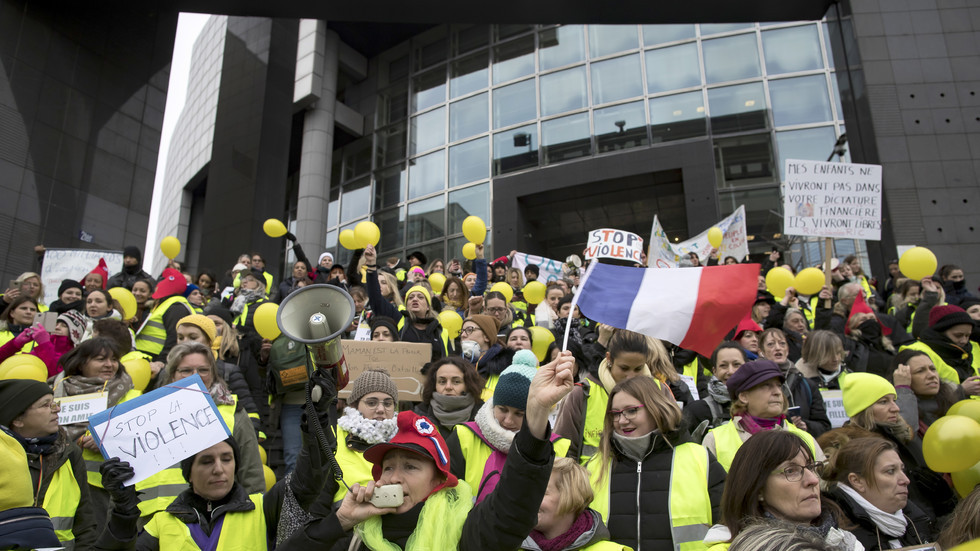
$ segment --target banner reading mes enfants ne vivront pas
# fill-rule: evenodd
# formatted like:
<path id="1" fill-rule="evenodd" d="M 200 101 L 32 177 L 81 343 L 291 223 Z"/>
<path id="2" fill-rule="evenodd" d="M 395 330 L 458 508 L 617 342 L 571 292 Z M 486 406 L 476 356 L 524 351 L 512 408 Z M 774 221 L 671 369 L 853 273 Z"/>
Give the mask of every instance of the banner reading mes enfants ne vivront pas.
<path id="1" fill-rule="evenodd" d="M 786 180 L 783 186 L 784 212 L 784 234 L 817 237 L 880 240 L 881 230 L 881 166 L 849 163 L 838 163 L 788 159 L 785 168 Z"/>

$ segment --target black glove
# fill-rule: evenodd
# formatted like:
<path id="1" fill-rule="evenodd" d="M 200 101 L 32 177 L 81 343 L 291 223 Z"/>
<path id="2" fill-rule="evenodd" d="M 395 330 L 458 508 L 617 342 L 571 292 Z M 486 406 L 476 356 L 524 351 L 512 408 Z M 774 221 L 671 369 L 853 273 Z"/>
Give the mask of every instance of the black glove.
<path id="1" fill-rule="evenodd" d="M 128 462 L 122 461 L 118 458 L 112 458 L 104 462 L 100 467 L 103 487 L 110 495 L 115 508 L 121 511 L 131 511 L 137 508 L 138 502 L 136 494 L 135 485 L 124 486 L 124 482 L 128 480 L 134 476 L 134 471 Z"/>

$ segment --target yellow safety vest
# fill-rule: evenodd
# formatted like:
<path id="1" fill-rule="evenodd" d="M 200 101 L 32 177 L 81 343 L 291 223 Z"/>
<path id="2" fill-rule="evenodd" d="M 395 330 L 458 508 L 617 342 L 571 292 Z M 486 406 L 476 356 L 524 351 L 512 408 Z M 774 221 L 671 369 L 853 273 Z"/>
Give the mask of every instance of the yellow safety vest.
<path id="1" fill-rule="evenodd" d="M 63 546 L 67 549 L 74 549 L 74 540 L 73 527 L 76 511 L 80 503 L 81 493 L 78 482 L 74 475 L 70 461 L 66 460 L 54 474 L 46 490 L 42 506 L 47 511 L 53 525 L 56 535 Z"/>
<path id="2" fill-rule="evenodd" d="M 151 516 L 166 509 L 180 493 L 190 487 L 184 477 L 179 463 L 151 476 L 136 484 L 136 489 L 140 494 L 139 508 L 141 517 Z M 237 404 L 237 395 L 231 395 L 235 403 L 230 405 L 218 405 L 218 411 L 229 429 L 234 435 L 235 415 Z"/>
<path id="3" fill-rule="evenodd" d="M 696 381 L 699 375 L 698 370 L 700 363 L 699 358 L 695 357 L 695 359 L 688 363 L 689 364 L 684 365 L 682 373 L 683 375 L 691 377 Z M 706 368 L 702 366 L 701 369 L 701 375 L 711 376 L 711 372 Z"/>
<path id="4" fill-rule="evenodd" d="M 86 448 L 82 448 L 82 455 L 85 465 L 87 481 L 89 485 L 102 489 L 102 477 L 100 472 L 100 468 L 104 460 L 102 456 L 101 452 L 90 450 Z M 120 404 L 143 394 L 140 390 L 130 389 L 118 403 Z"/>
<path id="5" fill-rule="evenodd" d="M 443 488 L 436 492 L 425 501 L 418 518 L 417 526 L 406 542 L 405 551 L 430 550 L 448 550 L 457 548 L 462 534 L 462 529 L 468 514 L 473 506 L 473 496 L 471 488 L 462 480 L 455 487 Z M 355 527 L 355 541 L 360 540 L 366 548 L 376 551 L 401 551 L 401 548 L 386 539 L 383 532 L 381 516 L 372 516 Z"/>
<path id="6" fill-rule="evenodd" d="M 266 521 L 263 509 L 263 495 L 253 494 L 249 496 L 255 507 L 252 511 L 229 512 L 225 514 L 217 545 L 216 551 L 250 551 L 267 549 Z M 200 547 L 195 542 L 187 525 L 169 513 L 165 512 L 156 515 L 146 524 L 145 531 L 160 541 L 160 550 L 175 551 L 200 551 Z"/>
<path id="7" fill-rule="evenodd" d="M 486 465 L 491 455 L 494 450 L 488 445 L 467 424 L 459 424 L 453 428 L 458 438 L 462 454 L 466 462 L 465 474 L 463 479 L 476 491 L 475 498 L 479 495 Z M 565 457 L 571 444 L 570 439 L 560 437 L 552 442 L 553 447 L 556 457 Z"/>
<path id="8" fill-rule="evenodd" d="M 449 333 L 444 327 L 443 329 L 440 323 L 440 332 L 443 348 L 443 357 L 448 356 L 450 348 L 449 344 L 450 340 Z M 398 308 L 402 315 L 401 319 L 397 322 L 397 328 L 399 335 L 410 318 L 405 307 L 400 305 Z"/>
<path id="9" fill-rule="evenodd" d="M 12 332 L 8 330 L 3 330 L 5 331 L 0 331 L 0 346 L 1 346 L 14 339 L 14 336 Z M 30 353 L 34 349 L 36 345 L 35 341 L 31 340 L 26 343 L 17 354 L 25 354 Z"/>
<path id="10" fill-rule="evenodd" d="M 597 383 L 588 379 L 589 386 L 585 416 L 582 432 L 583 436 L 580 452 L 580 462 L 583 466 L 598 450 L 604 430 L 605 413 L 608 405 L 609 395 L 601 383 Z"/>
<path id="11" fill-rule="evenodd" d="M 193 310 L 189 302 L 183 296 L 177 295 L 168 298 L 154 308 L 136 336 L 136 349 L 152 356 L 158 355 L 163 349 L 166 339 L 166 329 L 163 323 L 163 317 L 172 304 L 181 303 L 187 308 L 187 315 L 193 314 Z"/>
<path id="12" fill-rule="evenodd" d="M 338 426 L 336 432 L 337 449 L 335 455 L 337 461 L 348 485 L 358 484 L 365 485 L 374 479 L 372 471 L 374 465 L 366 460 L 361 452 L 348 446 L 347 441 L 348 432 L 342 428 Z M 334 503 L 340 502 L 347 493 L 347 489 L 342 483 L 334 495 Z"/>
<path id="13" fill-rule="evenodd" d="M 936 368 L 940 378 L 959 385 L 962 382 L 956 369 L 947 364 L 935 351 L 925 343 L 920 341 L 901 346 L 899 351 L 908 349 L 922 351 L 928 355 Z M 980 346 L 975 342 L 971 341 L 972 357 L 972 365 L 975 375 L 980 375 Z"/>
<path id="14" fill-rule="evenodd" d="M 701 445 L 689 442 L 673 448 L 669 497 L 668 501 L 671 521 L 671 531 L 674 549 L 681 551 L 703 550 L 708 547 L 702 542 L 712 523 L 712 508 L 708 488 L 708 451 Z M 612 464 L 608 466 L 605 473 L 601 472 L 602 458 L 597 454 L 586 465 L 590 473 L 590 481 L 594 491 L 594 497 L 591 507 L 601 515 L 604 521 L 608 522 L 610 511 L 610 479 L 612 475 Z"/>
<path id="15" fill-rule="evenodd" d="M 481 395 L 481 400 L 485 402 L 489 401 L 493 396 L 495 388 L 499 380 L 499 375 L 489 375 L 486 380 L 484 388 Z"/>
<path id="16" fill-rule="evenodd" d="M 607 540 L 594 543 L 585 547 L 579 548 L 579 551 L 632 551 L 634 550 L 630 547 Z"/>
<path id="17" fill-rule="evenodd" d="M 709 431 L 714 434 L 715 442 L 715 451 L 718 462 L 724 467 L 727 472 L 730 468 L 737 451 L 743 444 L 734 420 Z M 791 423 L 784 422 L 783 429 L 795 434 L 804 440 L 810 450 L 812 456 L 816 457 L 816 450 L 815 441 L 809 433 L 801 430 Z"/>

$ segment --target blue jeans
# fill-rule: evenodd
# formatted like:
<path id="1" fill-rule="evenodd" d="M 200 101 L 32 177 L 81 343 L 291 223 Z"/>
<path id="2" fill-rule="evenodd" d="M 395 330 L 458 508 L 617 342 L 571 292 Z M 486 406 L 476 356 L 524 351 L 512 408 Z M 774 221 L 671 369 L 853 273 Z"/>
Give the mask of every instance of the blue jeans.
<path id="1" fill-rule="evenodd" d="M 300 426 L 303 409 L 303 405 L 293 404 L 283 404 L 280 419 L 280 425 L 283 443 L 284 461 L 286 465 L 286 473 L 291 472 L 295 467 L 298 456 L 302 447 L 302 432 Z"/>

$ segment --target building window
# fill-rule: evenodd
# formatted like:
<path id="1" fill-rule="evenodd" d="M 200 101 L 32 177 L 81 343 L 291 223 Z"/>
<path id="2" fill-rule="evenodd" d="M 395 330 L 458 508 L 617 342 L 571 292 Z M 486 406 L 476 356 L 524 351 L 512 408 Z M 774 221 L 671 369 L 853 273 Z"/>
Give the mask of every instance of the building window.
<path id="1" fill-rule="evenodd" d="M 701 85 L 701 73 L 697 46 L 694 42 L 677 46 L 645 51 L 647 87 L 650 94 L 665 92 Z"/>
<path id="2" fill-rule="evenodd" d="M 497 84 L 510 81 L 534 73 L 534 36 L 525 36 L 500 45 L 493 49 L 493 83 Z"/>
<path id="3" fill-rule="evenodd" d="M 652 46 L 665 43 L 695 38 L 695 25 L 691 24 L 679 24 L 675 25 L 642 25 L 644 46 Z"/>
<path id="4" fill-rule="evenodd" d="M 409 167 L 409 200 L 445 189 L 445 150 L 439 150 L 414 160 L 414 165 Z"/>
<path id="5" fill-rule="evenodd" d="M 493 140 L 493 174 L 497 175 L 537 166 L 538 162 L 538 153 L 537 148 L 538 144 L 536 124 L 529 125 L 495 134 Z"/>
<path id="6" fill-rule="evenodd" d="M 833 120 L 826 81 L 826 77 L 822 74 L 809 76 L 776 80 L 770 80 L 769 85 L 774 121 L 776 126 L 783 126 L 821 122 Z"/>
<path id="7" fill-rule="evenodd" d="M 413 112 L 421 111 L 446 101 L 446 82 L 445 65 L 417 76 L 412 79 L 412 102 Z"/>
<path id="8" fill-rule="evenodd" d="M 541 104 L 542 116 L 548 116 L 583 108 L 588 106 L 588 95 L 586 81 L 586 68 L 582 66 L 540 76 L 541 94 Z"/>
<path id="9" fill-rule="evenodd" d="M 636 25 L 589 25 L 589 34 L 590 54 L 593 59 L 637 48 L 638 44 L 638 34 Z"/>
<path id="10" fill-rule="evenodd" d="M 446 134 L 445 107 L 441 107 L 415 117 L 412 120 L 411 145 L 411 152 L 413 155 L 427 151 L 446 143 Z"/>
<path id="11" fill-rule="evenodd" d="M 738 80 L 761 76 L 761 70 L 755 33 L 751 33 L 729 37 L 702 41 L 706 79 L 708 84 Z"/>
<path id="12" fill-rule="evenodd" d="M 543 122 L 541 143 L 544 160 L 544 164 L 549 164 L 591 155 L 591 134 L 589 122 L 589 114 L 585 112 L 578 114 L 564 117 Z"/>
<path id="13" fill-rule="evenodd" d="M 445 236 L 445 200 L 443 196 L 437 196 L 432 198 L 408 204 L 408 226 L 407 235 L 409 244 L 425 241 Z"/>
<path id="14" fill-rule="evenodd" d="M 643 103 L 639 101 L 595 110 L 594 116 L 594 129 L 599 153 L 640 146 L 649 144 L 646 127 L 646 121 Z M 704 125 L 702 120 L 702 134 Z"/>
<path id="15" fill-rule="evenodd" d="M 537 109 L 535 101 L 535 82 L 533 78 L 518 83 L 495 89 L 493 93 L 493 114 L 494 128 L 500 128 L 534 119 L 537 115 Z"/>
<path id="16" fill-rule="evenodd" d="M 488 62 L 488 51 L 485 50 L 452 63 L 450 79 L 450 97 L 454 98 L 487 88 L 489 75 Z"/>
<path id="17" fill-rule="evenodd" d="M 449 151 L 449 187 L 454 187 L 489 177 L 489 138 L 484 137 L 451 147 Z"/>
<path id="18" fill-rule="evenodd" d="M 450 234 L 460 232 L 465 218 L 472 215 L 477 216 L 484 220 L 489 219 L 489 184 L 484 183 L 449 193 L 448 208 L 449 217 L 448 230 Z"/>
<path id="19" fill-rule="evenodd" d="M 707 90 L 710 109 L 711 127 L 714 133 L 730 133 L 767 128 L 766 102 L 762 82 L 711 89 Z"/>
<path id="20" fill-rule="evenodd" d="M 762 38 L 767 74 L 772 75 L 783 73 L 823 69 L 823 61 L 816 25 L 811 25 L 768 30 L 762 33 Z"/>
<path id="21" fill-rule="evenodd" d="M 592 100 L 594 105 L 603 104 L 639 96 L 643 94 L 642 73 L 638 54 L 593 63 L 591 67 Z"/>
<path id="22" fill-rule="evenodd" d="M 583 61 L 585 57 L 584 27 L 575 25 L 555 27 L 539 32 L 539 65 L 541 72 Z"/>
<path id="23" fill-rule="evenodd" d="M 705 109 L 702 92 L 697 91 L 649 99 L 651 135 L 653 143 L 684 139 L 706 135 Z"/>
<path id="24" fill-rule="evenodd" d="M 450 104 L 450 141 L 454 142 L 488 131 L 488 95 L 484 93 Z"/>

